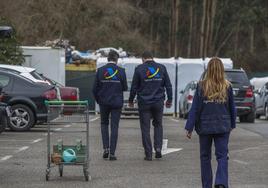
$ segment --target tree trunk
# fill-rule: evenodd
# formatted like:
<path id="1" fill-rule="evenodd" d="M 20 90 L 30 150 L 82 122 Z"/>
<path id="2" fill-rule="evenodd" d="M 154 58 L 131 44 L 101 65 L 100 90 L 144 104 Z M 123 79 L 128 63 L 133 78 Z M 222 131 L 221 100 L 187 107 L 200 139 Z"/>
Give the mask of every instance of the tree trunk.
<path id="1" fill-rule="evenodd" d="M 187 52 L 187 56 L 189 59 L 191 55 L 191 51 L 192 45 L 191 47 L 192 42 L 192 38 L 193 22 L 193 2 L 192 0 L 190 5 L 189 12 L 190 20 L 189 31 L 188 46 Z"/>
<path id="2" fill-rule="evenodd" d="M 239 44 L 239 40 L 240 26 L 240 21 L 239 23 L 235 34 L 234 47 L 234 55 L 236 59 L 237 57 Z"/>
<path id="3" fill-rule="evenodd" d="M 212 38 L 213 40 L 214 30 L 214 25 L 216 12 L 217 6 L 217 0 L 212 0 L 211 9 L 211 19 L 210 30 L 210 34 L 208 40 L 208 52 L 210 56 L 213 56 L 214 54 L 213 46 L 213 42 Z"/>
<path id="4" fill-rule="evenodd" d="M 211 0 L 207 0 L 206 13 L 205 29 L 204 43 L 203 58 L 206 57 L 207 57 L 208 53 L 208 45 L 210 32 L 210 28 L 211 18 L 210 19 L 211 11 Z"/>
<path id="5" fill-rule="evenodd" d="M 204 58 L 204 36 L 205 28 L 206 14 L 207 0 L 203 0 L 203 9 L 202 13 L 203 12 L 201 25 L 200 36 L 200 41 L 199 56 L 203 58 Z"/>
<path id="6" fill-rule="evenodd" d="M 218 56 L 221 50 L 225 45 L 228 40 L 229 40 L 233 33 L 235 29 L 234 27 L 230 32 L 224 39 L 222 43 L 220 45 L 216 51 L 215 55 Z"/>
<path id="7" fill-rule="evenodd" d="M 268 49 L 268 29 L 265 25 L 263 30 L 264 32 L 264 36 L 266 45 L 266 49 Z"/>
<path id="8" fill-rule="evenodd" d="M 172 55 L 172 19 L 170 15 L 169 24 L 169 37 L 168 48 L 168 52 L 170 58 Z"/>
<path id="9" fill-rule="evenodd" d="M 254 32 L 255 34 L 254 26 L 250 26 L 250 53 L 253 54 L 254 52 Z"/>
<path id="10" fill-rule="evenodd" d="M 179 16 L 179 8 L 180 0 L 174 0 L 175 2 L 175 20 L 174 18 L 175 24 L 175 35 L 174 40 L 175 38 L 174 45 L 174 56 L 177 57 L 178 57 L 178 32 Z"/>
<path id="11" fill-rule="evenodd" d="M 152 15 L 151 20 L 150 24 L 151 22 L 150 29 L 150 46 L 151 50 L 153 50 L 153 46 L 154 36 L 154 32 L 153 34 L 154 30 L 154 23 L 153 16 Z"/>

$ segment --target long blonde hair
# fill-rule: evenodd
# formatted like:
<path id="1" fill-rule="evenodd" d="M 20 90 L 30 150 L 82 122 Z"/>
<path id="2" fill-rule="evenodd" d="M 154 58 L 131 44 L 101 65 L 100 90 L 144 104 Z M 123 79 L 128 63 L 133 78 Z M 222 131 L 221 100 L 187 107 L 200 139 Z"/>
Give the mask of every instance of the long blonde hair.
<path id="1" fill-rule="evenodd" d="M 208 65 L 207 70 L 202 81 L 201 82 L 201 86 L 203 91 L 203 95 L 209 100 L 217 101 L 222 102 L 226 102 L 227 98 L 227 91 L 231 83 L 225 79 L 224 67 L 222 62 L 219 58 L 215 57 L 214 57 L 209 61 Z"/>

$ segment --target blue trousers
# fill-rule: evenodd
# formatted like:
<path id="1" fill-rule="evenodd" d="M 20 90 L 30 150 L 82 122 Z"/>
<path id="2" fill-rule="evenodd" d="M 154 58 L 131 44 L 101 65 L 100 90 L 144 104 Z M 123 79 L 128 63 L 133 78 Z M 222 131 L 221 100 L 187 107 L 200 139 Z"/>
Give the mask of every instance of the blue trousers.
<path id="1" fill-rule="evenodd" d="M 117 146 L 118 132 L 119 124 L 121 113 L 121 108 L 116 108 L 116 109 L 109 106 L 100 105 L 101 125 L 101 129 L 103 145 L 103 149 L 110 149 L 110 154 L 115 154 L 116 146 Z M 111 114 L 111 135 L 109 140 L 109 118 Z"/>
<path id="2" fill-rule="evenodd" d="M 142 141 L 146 156 L 151 157 L 152 155 L 152 146 L 150 134 L 151 121 L 151 117 L 153 119 L 152 124 L 154 127 L 154 147 L 155 151 L 160 151 L 162 150 L 163 130 L 162 122 L 163 114 L 163 101 L 161 101 L 151 104 L 139 104 L 139 110 L 140 124 L 142 136 Z"/>
<path id="3" fill-rule="evenodd" d="M 205 135 L 199 135 L 200 147 L 201 172 L 202 186 L 204 188 L 212 188 L 213 181 L 213 177 L 211 163 L 211 151 L 212 143 L 214 140 L 215 149 L 215 153 L 218 165 L 217 164 L 217 168 L 215 180 L 215 185 L 223 185 L 227 188 L 228 188 L 228 149 L 229 137 L 230 133 L 223 133 L 225 134 Z"/>

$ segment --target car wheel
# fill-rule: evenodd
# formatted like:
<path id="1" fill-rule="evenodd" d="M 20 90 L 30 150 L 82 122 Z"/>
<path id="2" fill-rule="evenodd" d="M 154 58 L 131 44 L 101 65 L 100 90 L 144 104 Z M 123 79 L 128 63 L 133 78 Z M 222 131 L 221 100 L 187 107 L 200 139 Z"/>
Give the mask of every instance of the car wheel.
<path id="1" fill-rule="evenodd" d="M 180 104 L 179 106 L 179 118 L 183 118 L 182 110 L 181 109 Z"/>
<path id="2" fill-rule="evenodd" d="M 241 123 L 246 122 L 245 117 L 246 116 L 239 116 L 239 119 Z"/>
<path id="3" fill-rule="evenodd" d="M 181 113 L 181 109 L 179 112 L 179 118 L 183 118 L 183 114 Z"/>
<path id="4" fill-rule="evenodd" d="M 268 120 L 268 104 L 266 104 L 265 109 L 265 119 Z"/>
<path id="5" fill-rule="evenodd" d="M 252 112 L 245 116 L 245 121 L 249 123 L 254 123 L 255 121 L 255 116 L 256 116 L 254 111 L 252 111 Z"/>
<path id="6" fill-rule="evenodd" d="M 11 113 L 8 124 L 11 130 L 16 131 L 26 131 L 31 129 L 32 128 L 35 121 L 35 118 L 33 112 L 28 106 L 21 104 L 16 104 L 18 105 L 13 105 L 11 108 Z"/>
<path id="7" fill-rule="evenodd" d="M 256 118 L 259 119 L 260 119 L 261 114 L 260 116 L 260 114 L 256 114 Z"/>

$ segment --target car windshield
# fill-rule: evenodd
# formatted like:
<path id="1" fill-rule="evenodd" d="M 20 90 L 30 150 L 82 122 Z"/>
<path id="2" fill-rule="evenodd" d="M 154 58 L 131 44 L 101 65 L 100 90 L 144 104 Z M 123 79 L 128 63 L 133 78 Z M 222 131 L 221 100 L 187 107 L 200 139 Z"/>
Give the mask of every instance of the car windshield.
<path id="1" fill-rule="evenodd" d="M 238 84 L 242 84 L 249 85 L 249 81 L 246 74 L 243 72 L 237 72 L 227 71 L 225 72 L 226 78 L 226 79 L 230 81 L 231 83 Z"/>

